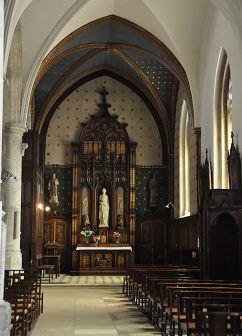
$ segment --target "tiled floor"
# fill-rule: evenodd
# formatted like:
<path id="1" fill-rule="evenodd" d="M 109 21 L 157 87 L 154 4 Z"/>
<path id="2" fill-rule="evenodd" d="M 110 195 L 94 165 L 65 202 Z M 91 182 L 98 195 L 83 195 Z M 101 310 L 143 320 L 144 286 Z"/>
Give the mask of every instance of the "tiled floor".
<path id="1" fill-rule="evenodd" d="M 121 286 L 123 282 L 123 276 L 119 276 L 107 275 L 104 276 L 100 275 L 87 276 L 87 275 L 78 276 L 74 276 L 62 274 L 57 278 L 54 278 L 51 282 L 50 286 L 53 287 L 53 285 L 61 285 L 67 286 L 65 285 L 76 286 L 91 286 L 108 285 Z M 49 285 L 48 279 L 44 279 L 46 280 L 43 282 L 44 286 Z"/>
<path id="2" fill-rule="evenodd" d="M 160 335 L 148 321 L 146 317 L 122 294 L 121 281 L 119 285 L 111 283 L 119 280 L 113 278 L 111 282 L 109 277 L 103 279 L 106 284 L 101 286 L 89 284 L 95 282 L 92 276 L 87 281 L 88 285 L 70 286 L 72 285 L 60 286 L 51 285 L 43 287 L 44 295 L 44 312 L 39 318 L 30 336 L 70 336 L 74 335 L 91 336 L 105 335 L 110 336 L 145 336 Z M 83 283 L 84 278 L 78 281 Z M 102 276 L 97 280 L 101 280 Z"/>

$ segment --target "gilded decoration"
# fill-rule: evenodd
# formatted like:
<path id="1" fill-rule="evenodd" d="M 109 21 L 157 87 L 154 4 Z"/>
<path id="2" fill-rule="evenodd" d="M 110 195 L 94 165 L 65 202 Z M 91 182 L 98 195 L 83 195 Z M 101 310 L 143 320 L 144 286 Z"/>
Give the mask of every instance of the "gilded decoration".
<path id="1" fill-rule="evenodd" d="M 130 171 L 134 171 L 135 157 L 135 144 L 132 144 L 132 152 L 130 149 L 130 141 L 126 130 L 127 124 L 118 122 L 116 115 L 110 115 L 108 110 L 111 106 L 107 101 L 108 93 L 104 87 L 100 92 L 102 100 L 98 105 L 98 112 L 92 115 L 89 122 L 82 123 L 82 129 L 77 143 L 73 144 L 73 160 L 76 164 L 73 167 L 73 185 L 72 187 L 75 201 L 73 204 L 72 212 L 73 216 L 72 231 L 72 236 L 77 238 L 77 243 L 89 245 L 95 244 L 98 236 L 98 247 L 109 246 L 113 243 L 118 245 L 121 243 L 130 244 L 128 232 L 130 225 L 129 216 L 130 210 L 134 215 L 135 211 L 135 177 L 133 177 L 131 186 L 129 177 Z M 94 267 L 108 267 L 113 265 L 113 261 L 105 255 L 97 256 L 94 262 L 94 253 L 89 260 L 90 255 L 85 253 L 80 256 L 80 264 L 84 267 L 91 264 Z M 132 194 L 132 201 L 130 198 L 130 191 Z M 134 238 L 132 242 L 134 245 Z"/>

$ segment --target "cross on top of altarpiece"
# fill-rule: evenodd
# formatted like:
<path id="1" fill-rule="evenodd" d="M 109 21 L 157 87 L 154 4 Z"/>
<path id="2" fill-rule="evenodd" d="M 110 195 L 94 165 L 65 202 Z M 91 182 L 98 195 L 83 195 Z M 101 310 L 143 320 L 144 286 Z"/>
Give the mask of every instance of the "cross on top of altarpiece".
<path id="1" fill-rule="evenodd" d="M 102 102 L 98 104 L 99 109 L 99 113 L 103 116 L 110 116 L 108 109 L 111 107 L 111 104 L 107 103 L 106 97 L 109 93 L 105 88 L 104 86 L 100 92 L 99 92 L 102 98 Z"/>

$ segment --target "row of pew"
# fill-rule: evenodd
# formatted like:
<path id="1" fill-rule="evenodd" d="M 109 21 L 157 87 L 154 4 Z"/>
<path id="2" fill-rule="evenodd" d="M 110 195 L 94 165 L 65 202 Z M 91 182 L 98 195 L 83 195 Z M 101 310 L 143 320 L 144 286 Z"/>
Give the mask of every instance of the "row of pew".
<path id="1" fill-rule="evenodd" d="M 129 274 L 124 278 L 123 291 L 149 318 L 152 323 L 158 328 L 163 336 L 205 335 L 208 336 L 235 336 L 242 335 L 242 282 L 218 280 L 200 280 L 200 270 L 192 267 L 169 265 L 135 265 L 130 267 Z"/>
<path id="2" fill-rule="evenodd" d="M 11 270 L 5 271 L 4 288 L 4 300 L 10 303 L 12 312 L 11 319 L 12 328 L 11 329 L 11 336 L 18 336 L 16 335 L 26 336 L 30 331 L 34 323 L 41 313 L 43 313 L 43 294 L 41 286 L 41 277 L 39 273 L 35 270 Z"/>

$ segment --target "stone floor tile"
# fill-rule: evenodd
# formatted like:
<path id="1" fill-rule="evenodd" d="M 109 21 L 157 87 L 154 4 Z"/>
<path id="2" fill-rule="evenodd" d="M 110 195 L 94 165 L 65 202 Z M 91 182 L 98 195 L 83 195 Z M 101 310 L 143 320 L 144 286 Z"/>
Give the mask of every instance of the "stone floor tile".
<path id="1" fill-rule="evenodd" d="M 115 281 L 110 277 L 96 277 L 76 277 L 70 280 L 67 275 L 68 284 L 62 286 L 52 284 L 48 286 L 44 286 L 44 312 L 39 318 L 30 336 L 96 336 L 100 335 L 113 336 L 144 336 L 161 335 L 149 322 L 146 316 L 143 315 L 136 306 L 129 301 L 122 293 L 122 277 L 116 278 L 116 285 L 109 286 Z M 97 282 L 101 283 L 100 287 Z"/>

